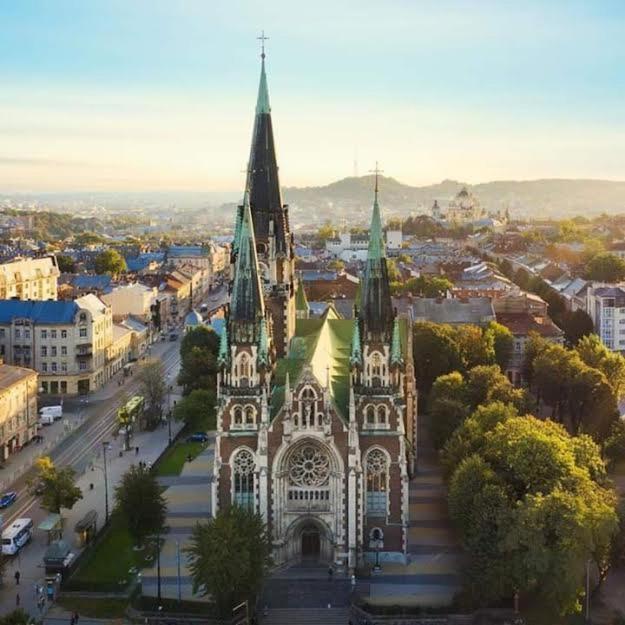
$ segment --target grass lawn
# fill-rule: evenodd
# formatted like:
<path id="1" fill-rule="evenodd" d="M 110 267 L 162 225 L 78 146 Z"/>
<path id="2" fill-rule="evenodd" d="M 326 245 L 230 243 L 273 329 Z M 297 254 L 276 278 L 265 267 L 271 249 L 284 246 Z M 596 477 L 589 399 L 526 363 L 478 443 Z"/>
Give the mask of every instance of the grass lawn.
<path id="1" fill-rule="evenodd" d="M 61 596 L 57 601 L 58 604 L 67 610 L 73 612 L 77 612 L 82 617 L 108 619 L 124 617 L 126 609 L 129 601 L 109 598 L 98 599 L 92 598 L 85 598 L 65 597 Z"/>
<path id="2" fill-rule="evenodd" d="M 147 547 L 142 550 L 137 551 L 133 549 L 133 541 L 119 516 L 113 515 L 111 525 L 101 541 L 93 547 L 80 564 L 78 569 L 69 581 L 69 590 L 74 588 L 100 590 L 98 589 L 115 590 L 123 590 L 133 577 L 133 573 L 128 571 L 133 567 L 139 570 L 146 565 L 146 557 L 152 555 L 154 550 Z"/>
<path id="3" fill-rule="evenodd" d="M 206 444 L 198 442 L 185 442 L 184 441 L 175 444 L 167 450 L 160 460 L 157 467 L 157 475 L 163 476 L 172 475 L 179 475 L 189 455 L 194 458 L 205 449 Z"/>

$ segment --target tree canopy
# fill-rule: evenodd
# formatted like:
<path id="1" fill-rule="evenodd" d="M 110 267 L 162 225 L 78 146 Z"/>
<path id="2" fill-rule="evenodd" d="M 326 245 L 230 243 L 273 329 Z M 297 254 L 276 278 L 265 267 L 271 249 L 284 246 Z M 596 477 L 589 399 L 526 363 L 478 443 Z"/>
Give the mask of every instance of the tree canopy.
<path id="1" fill-rule="evenodd" d="M 232 607 L 247 599 L 252 606 L 271 565 L 271 546 L 267 528 L 260 516 L 237 506 L 220 509 L 216 516 L 203 523 L 198 523 L 193 530 L 189 547 L 185 549 L 188 559 L 194 592 L 203 595 L 211 595 L 221 616 L 230 618 Z"/>
<path id="2" fill-rule="evenodd" d="M 95 257 L 95 270 L 97 274 L 106 274 L 117 275 L 127 271 L 126 261 L 117 250 L 111 249 L 106 249 Z"/>
<path id="3" fill-rule="evenodd" d="M 163 416 L 163 406 L 167 391 L 167 387 L 164 377 L 164 368 L 162 362 L 154 359 L 147 362 L 140 368 L 137 376 L 139 380 L 141 393 L 145 400 L 145 412 L 148 422 L 152 425 L 156 424 Z"/>
<path id="4" fill-rule="evenodd" d="M 586 265 L 586 272 L 588 279 L 603 282 L 618 282 L 625 279 L 625 261 L 619 257 L 608 252 L 600 252 L 593 257 Z"/>
<path id="5" fill-rule="evenodd" d="M 62 508 L 71 509 L 78 500 L 82 499 L 82 491 L 76 484 L 76 477 L 74 469 L 70 467 L 57 468 L 49 456 L 42 456 L 35 461 L 36 475 L 27 483 L 32 494 L 39 494 L 41 507 L 52 513 L 60 513 Z"/>
<path id="6" fill-rule="evenodd" d="M 130 533 L 137 545 L 141 545 L 146 537 L 161 531 L 164 526 L 167 506 L 156 476 L 144 465 L 132 465 L 123 475 L 120 482 L 115 489 L 115 499 L 118 510 L 123 516 Z"/>
<path id="7" fill-rule="evenodd" d="M 583 574 L 586 560 L 592 559 L 600 569 L 605 568 L 611 557 L 611 544 L 618 527 L 614 494 L 606 482 L 604 469 L 597 445 L 588 437 L 572 437 L 558 424 L 528 416 L 520 417 L 500 403 L 478 408 L 463 424 L 450 440 L 445 449 L 449 472 L 449 513 L 460 532 L 469 560 L 466 570 L 466 589 L 478 604 L 488 604 L 511 596 L 516 592 L 539 594 L 563 613 L 574 612 L 583 589 Z"/>
<path id="8" fill-rule="evenodd" d="M 181 364 L 177 382 L 183 387 L 183 394 L 188 395 L 193 389 L 214 389 L 217 371 L 217 357 L 219 346 L 219 336 L 211 329 L 204 326 L 199 326 L 186 333 L 182 341 L 180 350 Z"/>
<path id="9" fill-rule="evenodd" d="M 212 430 L 216 429 L 216 424 L 215 403 L 216 397 L 214 391 L 206 389 L 194 389 L 187 395 L 182 398 L 175 406 L 173 414 L 174 418 L 185 423 L 189 429 L 195 430 L 199 429 L 208 430 Z"/>

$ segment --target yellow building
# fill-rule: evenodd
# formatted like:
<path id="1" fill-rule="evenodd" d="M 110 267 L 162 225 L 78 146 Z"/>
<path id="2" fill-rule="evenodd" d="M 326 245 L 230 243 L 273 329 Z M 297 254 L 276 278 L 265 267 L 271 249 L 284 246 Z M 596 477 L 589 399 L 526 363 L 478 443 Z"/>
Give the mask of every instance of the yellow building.
<path id="1" fill-rule="evenodd" d="M 55 255 L 51 255 L 40 258 L 18 258 L 6 263 L 0 264 L 0 300 L 16 299 L 23 300 L 56 300 L 58 280 L 60 274 Z"/>
<path id="2" fill-rule="evenodd" d="M 36 425 L 38 420 L 37 407 L 37 373 L 31 369 L 0 364 L 0 460 L 6 460 L 8 456 L 18 450 L 36 434 Z"/>

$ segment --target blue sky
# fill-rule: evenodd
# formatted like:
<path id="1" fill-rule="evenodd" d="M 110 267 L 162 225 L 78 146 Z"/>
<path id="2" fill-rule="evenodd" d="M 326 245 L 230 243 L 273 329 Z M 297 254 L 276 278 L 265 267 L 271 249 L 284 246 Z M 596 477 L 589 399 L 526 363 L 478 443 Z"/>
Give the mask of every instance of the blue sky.
<path id="1" fill-rule="evenodd" d="M 625 6 L 624 2 L 560 0 L 546 2 L 379 0 L 256 1 L 238 0 L 19 0 L 0 0 L 0 190 L 178 189 L 236 190 L 241 186 L 249 142 L 258 73 L 258 32 L 264 28 L 270 38 L 267 44 L 269 84 L 283 185 L 322 184 L 353 173 L 355 153 L 361 174 L 379 159 L 388 175 L 418 185 L 453 178 L 474 182 L 496 179 L 555 177 L 625 178 Z"/>

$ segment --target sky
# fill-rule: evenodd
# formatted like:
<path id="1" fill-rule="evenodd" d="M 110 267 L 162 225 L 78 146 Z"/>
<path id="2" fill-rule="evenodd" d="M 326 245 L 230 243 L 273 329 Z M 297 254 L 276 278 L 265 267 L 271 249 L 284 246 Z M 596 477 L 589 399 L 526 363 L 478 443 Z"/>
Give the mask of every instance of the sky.
<path id="1" fill-rule="evenodd" d="M 450 178 L 472 183 L 506 179 L 567 178 L 625 179 L 625 4 L 620 0 L 527 0 L 523 2 L 502 0 L 176 0 L 0 0 L 0 192 L 177 190 L 236 191 L 242 187 L 249 148 L 260 65 L 258 36 L 263 28 L 267 36 L 267 70 L 281 181 L 284 186 L 318 185 L 370 170 L 378 160 L 386 174 L 408 184 L 427 184 Z"/>

